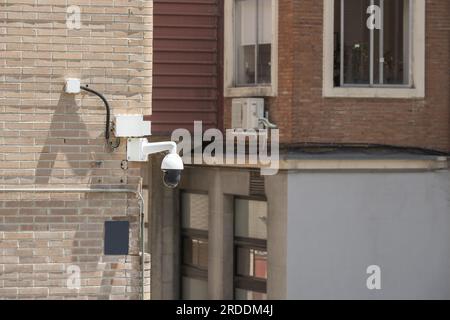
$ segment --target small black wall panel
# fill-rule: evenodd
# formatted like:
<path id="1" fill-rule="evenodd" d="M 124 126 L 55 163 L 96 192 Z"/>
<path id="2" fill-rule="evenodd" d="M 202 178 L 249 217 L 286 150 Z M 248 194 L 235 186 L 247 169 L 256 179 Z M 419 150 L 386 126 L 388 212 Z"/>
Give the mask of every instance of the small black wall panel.
<path id="1" fill-rule="evenodd" d="M 104 232 L 104 255 L 128 255 L 129 249 L 129 221 L 105 221 Z"/>

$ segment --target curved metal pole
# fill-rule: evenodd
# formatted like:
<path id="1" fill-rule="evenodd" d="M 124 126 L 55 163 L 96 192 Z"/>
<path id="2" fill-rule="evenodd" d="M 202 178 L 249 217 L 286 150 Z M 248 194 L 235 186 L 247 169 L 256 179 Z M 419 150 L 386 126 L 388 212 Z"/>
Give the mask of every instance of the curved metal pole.
<path id="1" fill-rule="evenodd" d="M 100 93 L 94 90 L 89 88 L 86 86 L 81 86 L 80 89 L 81 89 L 94 94 L 98 96 L 104 103 L 106 108 L 106 124 L 105 139 L 108 140 L 109 140 L 110 134 L 110 111 L 110 107 L 108 102 L 104 96 Z"/>

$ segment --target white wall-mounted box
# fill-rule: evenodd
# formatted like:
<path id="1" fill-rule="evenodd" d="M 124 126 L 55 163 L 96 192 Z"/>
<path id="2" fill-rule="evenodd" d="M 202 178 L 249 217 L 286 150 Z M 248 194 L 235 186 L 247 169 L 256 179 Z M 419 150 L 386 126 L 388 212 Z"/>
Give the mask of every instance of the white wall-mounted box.
<path id="1" fill-rule="evenodd" d="M 151 135 L 151 121 L 144 121 L 143 115 L 117 115 L 115 119 L 115 137 L 143 137 Z"/>
<path id="2" fill-rule="evenodd" d="M 80 79 L 74 78 L 68 78 L 66 79 L 65 88 L 65 92 L 69 94 L 79 94 L 81 90 L 80 88 L 81 84 L 80 83 Z"/>
<path id="3" fill-rule="evenodd" d="M 260 119 L 264 118 L 264 98 L 236 98 L 232 100 L 232 125 L 231 123 L 233 129 L 242 129 L 246 130 L 253 129 L 255 130 L 260 128 Z"/>

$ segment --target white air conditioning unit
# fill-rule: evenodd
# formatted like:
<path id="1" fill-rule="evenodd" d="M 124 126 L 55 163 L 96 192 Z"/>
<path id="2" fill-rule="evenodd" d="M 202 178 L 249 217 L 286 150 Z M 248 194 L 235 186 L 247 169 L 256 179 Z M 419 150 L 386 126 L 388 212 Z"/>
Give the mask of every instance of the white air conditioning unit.
<path id="1" fill-rule="evenodd" d="M 253 129 L 255 130 L 261 128 L 259 121 L 260 119 L 264 118 L 264 98 L 236 98 L 232 100 L 232 124 L 231 122 L 232 129 L 242 129 L 246 130 Z"/>

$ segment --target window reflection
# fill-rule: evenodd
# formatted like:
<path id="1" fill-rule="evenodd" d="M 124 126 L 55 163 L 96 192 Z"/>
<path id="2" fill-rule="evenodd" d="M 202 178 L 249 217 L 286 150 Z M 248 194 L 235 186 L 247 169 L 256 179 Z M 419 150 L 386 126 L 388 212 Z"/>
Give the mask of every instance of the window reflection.
<path id="1" fill-rule="evenodd" d="M 272 35 L 272 0 L 236 0 L 235 5 L 235 25 L 234 29 L 235 35 L 236 57 L 236 64 L 235 68 L 236 74 L 235 79 L 237 85 L 245 85 L 270 84 L 271 80 Z"/>
<path id="2" fill-rule="evenodd" d="M 334 5 L 334 86 L 343 86 L 347 85 L 356 86 L 405 85 L 409 84 L 409 63 L 410 57 L 409 52 L 411 31 L 410 24 L 410 12 L 411 0 L 335 0 Z"/>
<path id="3" fill-rule="evenodd" d="M 235 299 L 266 299 L 267 281 L 268 276 L 267 253 L 267 201 L 235 198 L 235 211 L 234 215 L 235 229 Z"/>

